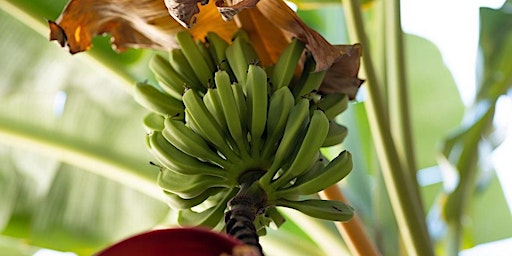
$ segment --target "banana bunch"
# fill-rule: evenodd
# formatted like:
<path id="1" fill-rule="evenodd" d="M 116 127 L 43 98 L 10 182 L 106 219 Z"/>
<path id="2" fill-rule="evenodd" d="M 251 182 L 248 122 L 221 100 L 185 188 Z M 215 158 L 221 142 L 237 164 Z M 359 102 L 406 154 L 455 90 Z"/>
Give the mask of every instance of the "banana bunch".
<path id="1" fill-rule="evenodd" d="M 335 118 L 347 108 L 348 98 L 343 94 L 320 95 L 317 91 L 325 75 L 325 71 L 315 72 L 315 61 L 308 52 L 300 76 L 294 76 L 305 50 L 305 44 L 295 38 L 283 52 L 274 66 L 263 68 L 258 65 L 258 57 L 245 32 L 241 30 L 235 34 L 230 44 L 214 33 L 208 33 L 203 41 L 195 41 L 187 31 L 179 32 L 177 38 L 181 48 L 172 50 L 167 59 L 156 54 L 149 63 L 159 86 L 141 83 L 136 86 L 134 95 L 137 101 L 152 112 L 144 119 L 144 126 L 147 132 L 147 145 L 161 167 L 157 183 L 166 194 L 171 207 L 179 210 L 178 221 L 180 225 L 196 225 L 216 227 L 222 218 L 229 201 L 238 191 L 242 180 L 256 181 L 267 199 L 254 223 L 260 234 L 264 234 L 264 228 L 272 222 L 279 226 L 284 220 L 275 207 L 280 206 L 293 208 L 311 216 L 336 221 L 347 221 L 352 215 L 352 208 L 340 202 L 321 200 L 305 196 L 314 194 L 340 181 L 352 170 L 351 153 L 344 151 L 329 162 L 320 153 L 320 148 L 336 145 L 342 142 L 348 130 L 335 122 Z"/>

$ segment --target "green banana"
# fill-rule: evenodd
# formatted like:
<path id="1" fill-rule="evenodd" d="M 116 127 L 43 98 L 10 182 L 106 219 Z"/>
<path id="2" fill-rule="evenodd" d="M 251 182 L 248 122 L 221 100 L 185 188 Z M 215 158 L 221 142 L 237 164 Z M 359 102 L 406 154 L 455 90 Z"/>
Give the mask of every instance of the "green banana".
<path id="1" fill-rule="evenodd" d="M 301 98 L 295 105 L 290 112 L 288 117 L 282 139 L 276 151 L 275 152 L 271 167 L 268 169 L 267 173 L 264 174 L 260 180 L 260 184 L 264 187 L 266 187 L 274 177 L 279 169 L 284 163 L 287 159 L 292 153 L 298 144 L 297 140 L 304 129 L 309 120 L 309 100 Z"/>
<path id="2" fill-rule="evenodd" d="M 163 130 L 164 126 L 164 117 L 154 112 L 151 112 L 145 116 L 143 120 L 143 124 L 144 128 L 146 131 L 146 133 L 150 134 L 154 131 L 159 131 Z"/>
<path id="3" fill-rule="evenodd" d="M 234 74 L 236 79 L 240 84 L 244 85 L 246 81 L 248 68 L 249 65 L 257 62 L 258 60 L 254 50 L 251 44 L 247 41 L 246 37 L 241 34 L 241 36 L 236 36 L 231 45 L 226 48 L 226 58 Z"/>
<path id="4" fill-rule="evenodd" d="M 197 197 L 209 188 L 216 187 L 227 187 L 226 180 L 222 178 L 214 176 L 204 175 L 185 175 L 174 172 L 166 168 L 162 168 L 158 176 L 157 183 L 162 190 L 168 191 L 177 195 L 184 199 L 191 199 Z"/>
<path id="5" fill-rule="evenodd" d="M 346 137 L 348 133 L 348 131 L 346 127 L 335 122 L 337 121 L 334 120 L 330 120 L 329 123 L 329 130 L 325 140 L 322 145 L 322 147 L 328 147 L 338 145 L 343 142 L 343 141 Z"/>
<path id="6" fill-rule="evenodd" d="M 347 109 L 348 105 L 348 97 L 346 94 L 340 93 L 334 93 L 332 94 L 328 94 L 322 97 L 320 101 L 317 104 L 317 108 L 323 110 L 328 119 L 331 120 Z"/>
<path id="7" fill-rule="evenodd" d="M 203 97 L 203 101 L 205 105 L 208 110 L 219 124 L 224 131 L 228 130 L 227 124 L 225 119 L 225 115 L 223 111 L 219 94 L 217 88 L 209 88 L 206 93 Z"/>
<path id="8" fill-rule="evenodd" d="M 160 87 L 168 94 L 174 98 L 180 100 L 184 91 L 186 82 L 180 76 L 173 68 L 170 64 L 168 60 L 161 56 L 157 54 L 152 57 L 149 64 L 150 69 L 159 83 Z"/>
<path id="9" fill-rule="evenodd" d="M 134 96 L 135 100 L 141 105 L 151 111 L 156 112 L 164 116 L 172 116 L 183 115 L 183 109 L 184 107 L 182 102 L 167 95 L 163 93 L 153 86 L 145 83 L 137 83 L 136 87 L 135 85 Z"/>
<path id="10" fill-rule="evenodd" d="M 173 69 L 182 77 L 185 82 L 185 87 L 194 89 L 198 90 L 202 92 L 206 91 L 205 87 L 202 84 L 199 79 L 196 75 L 192 67 L 189 63 L 183 52 L 181 48 L 173 48 L 169 53 L 169 62 Z"/>
<path id="11" fill-rule="evenodd" d="M 245 94 L 244 94 L 242 86 L 238 83 L 234 83 L 231 85 L 237 106 L 240 121 L 242 125 L 242 129 L 244 134 L 248 134 L 247 133 L 248 125 L 247 127 L 248 120 L 247 113 L 248 113 Z"/>
<path id="12" fill-rule="evenodd" d="M 353 215 L 353 208 L 352 208 L 344 203 L 339 201 L 312 199 L 300 201 L 292 201 L 284 199 L 277 199 L 276 205 L 290 208 L 295 209 L 303 213 L 312 217 L 334 221 L 347 221 L 351 219 Z"/>
<path id="13" fill-rule="evenodd" d="M 199 134 L 195 133 L 192 129 L 188 127 L 181 121 L 175 120 L 172 118 L 167 117 L 164 122 L 165 126 L 162 132 L 162 134 L 166 139 L 169 142 L 174 146 L 183 152 L 189 155 L 197 158 L 203 161 L 209 161 L 218 165 L 221 166 L 225 165 L 226 160 L 222 158 L 218 155 L 216 151 L 212 151 L 207 143 Z"/>
<path id="14" fill-rule="evenodd" d="M 229 160 L 238 159 L 238 157 L 228 144 L 226 140 L 226 133 L 220 126 L 206 107 L 203 101 L 195 90 L 191 89 L 185 92 L 182 98 L 186 108 L 185 120 L 187 124 L 205 139 L 212 144 Z"/>
<path id="15" fill-rule="evenodd" d="M 317 71 L 309 72 L 306 78 L 305 79 L 304 83 L 301 87 L 301 90 L 297 93 L 296 98 L 305 96 L 312 92 L 317 91 L 324 79 L 326 73 L 325 69 L 324 71 Z"/>
<path id="16" fill-rule="evenodd" d="M 185 57 L 192 68 L 193 71 L 201 84 L 206 88 L 207 88 L 210 81 L 211 81 L 214 70 L 212 66 L 211 70 L 207 61 L 204 57 L 188 30 L 181 30 L 176 34 L 176 38 L 180 46 Z"/>
<path id="17" fill-rule="evenodd" d="M 300 58 L 305 47 L 305 43 L 301 41 L 297 38 L 293 38 L 291 42 L 284 50 L 279 57 L 276 63 L 273 68 L 270 76 L 270 80 L 273 86 L 276 90 L 284 86 L 288 86 L 292 79 L 298 64 Z"/>
<path id="18" fill-rule="evenodd" d="M 306 53 L 306 60 L 304 64 L 304 67 L 298 82 L 293 88 L 293 94 L 296 99 L 306 96 L 312 92 L 316 92 L 323 81 L 324 77 L 325 77 L 326 71 L 315 71 L 316 63 L 313 57 L 310 53 Z"/>
<path id="19" fill-rule="evenodd" d="M 261 67 L 254 65 L 249 65 L 246 83 L 246 101 L 248 108 L 248 112 L 250 136 L 252 145 L 252 149 L 254 153 L 259 153 L 260 141 L 266 126 L 268 101 L 267 88 L 267 76 L 265 71 Z"/>
<path id="20" fill-rule="evenodd" d="M 293 183 L 288 186 L 281 188 L 276 192 L 275 197 L 284 197 L 289 198 L 290 196 L 295 197 L 296 197 L 300 194 L 286 193 L 291 195 L 286 196 L 281 196 L 286 192 L 280 192 L 283 191 L 287 191 L 287 189 L 306 182 L 321 173 L 323 169 L 328 162 L 328 160 L 318 151 L 318 155 L 309 168 L 300 175 L 299 175 L 294 179 Z"/>
<path id="21" fill-rule="evenodd" d="M 201 212 L 196 212 L 189 209 L 185 209 L 178 212 L 178 216 L 177 221 L 179 225 L 184 226 L 201 226 L 205 227 L 214 228 L 222 220 L 224 216 L 224 212 L 227 206 L 228 201 L 236 194 L 237 190 L 233 188 L 224 192 L 224 194 L 220 201 L 213 206 Z"/>
<path id="22" fill-rule="evenodd" d="M 270 158 L 270 154 L 274 151 L 279 141 L 282 137 L 287 122 L 288 116 L 295 103 L 294 98 L 289 88 L 290 87 L 282 87 L 274 92 L 271 96 L 269 104 L 269 108 L 268 113 L 266 131 L 266 139 L 264 147 L 262 151 L 262 158 L 266 159 Z"/>
<path id="23" fill-rule="evenodd" d="M 215 187 L 211 187 L 213 188 L 209 188 L 202 193 L 196 197 L 188 199 L 184 199 L 177 195 L 168 191 L 163 191 L 166 196 L 166 201 L 172 209 L 184 209 L 191 208 L 198 205 L 202 203 L 206 200 L 211 196 L 216 194 L 223 190 L 223 188 Z"/>
<path id="24" fill-rule="evenodd" d="M 229 132 L 237 145 L 239 150 L 245 153 L 247 150 L 247 142 L 246 144 L 247 136 L 243 132 L 238 107 L 231 84 L 229 74 L 225 71 L 220 70 L 216 72 L 214 77 L 216 86 L 220 97 L 220 101 L 227 125 Z"/>
<path id="25" fill-rule="evenodd" d="M 232 72 L 226 59 L 226 50 L 229 44 L 216 33 L 211 31 L 207 32 L 206 39 L 209 46 L 208 48 L 212 57 L 215 66 L 217 67 L 216 70 L 224 70 L 228 72 L 231 77 Z"/>
<path id="26" fill-rule="evenodd" d="M 213 60 L 207 45 L 206 44 L 206 43 L 200 40 L 196 40 L 196 43 L 197 47 L 203 58 L 206 62 L 208 66 L 210 71 L 211 71 L 210 76 L 211 78 L 211 76 L 216 69 L 216 65 Z"/>
<path id="27" fill-rule="evenodd" d="M 352 158 L 350 153 L 346 151 L 343 151 L 335 158 L 328 163 L 325 167 L 321 164 L 319 169 L 315 171 L 314 175 L 307 175 L 310 177 L 305 177 L 301 179 L 298 178 L 292 186 L 288 188 L 277 191 L 276 196 L 277 198 L 281 197 L 282 198 L 292 195 L 307 195 L 319 192 L 335 184 L 349 174 L 352 168 Z"/>
<path id="28" fill-rule="evenodd" d="M 312 116 L 306 133 L 300 147 L 291 164 L 287 169 L 276 181 L 270 184 L 274 188 L 278 188 L 288 183 L 292 179 L 303 173 L 312 163 L 317 155 L 319 150 L 325 139 L 329 128 L 329 122 L 323 111 L 315 110 Z"/>
<path id="29" fill-rule="evenodd" d="M 201 161 L 181 151 L 168 142 L 161 133 L 156 131 L 149 135 L 148 136 L 148 140 L 151 152 L 161 165 L 177 173 L 185 175 L 195 175 L 206 174 L 211 176 L 215 176 L 223 178 L 229 178 L 231 173 L 231 165 L 223 165 L 224 169 L 216 165 L 206 162 Z"/>

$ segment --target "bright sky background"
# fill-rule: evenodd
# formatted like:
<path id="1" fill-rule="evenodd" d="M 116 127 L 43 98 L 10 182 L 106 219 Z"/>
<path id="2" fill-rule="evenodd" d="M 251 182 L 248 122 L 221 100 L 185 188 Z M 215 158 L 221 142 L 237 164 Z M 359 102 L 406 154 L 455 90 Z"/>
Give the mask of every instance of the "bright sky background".
<path id="1" fill-rule="evenodd" d="M 462 95 L 463 102 L 467 105 L 471 103 L 475 90 L 475 82 L 476 78 L 475 69 L 478 40 L 479 15 L 479 6 L 485 6 L 499 9 L 505 0 L 428 0 L 402 0 L 402 25 L 405 32 L 421 36 L 431 40 L 440 49 L 445 63 L 451 71 Z M 493 155 L 498 176 L 502 182 L 502 186 L 510 208 L 512 210 L 512 186 L 506 185 L 504 181 L 512 181 L 510 154 L 512 150 L 512 119 L 509 115 L 512 111 L 512 101 L 508 98 L 499 101 L 499 106 L 497 112 L 497 125 L 509 134 L 503 144 L 497 149 Z M 460 255 L 467 256 L 483 255 L 492 248 L 493 256 L 509 255 L 512 250 L 512 238 L 498 243 L 478 246 L 472 250 L 466 251 Z M 46 250 L 41 250 L 33 256 L 68 256 L 73 254 L 61 254 Z"/>

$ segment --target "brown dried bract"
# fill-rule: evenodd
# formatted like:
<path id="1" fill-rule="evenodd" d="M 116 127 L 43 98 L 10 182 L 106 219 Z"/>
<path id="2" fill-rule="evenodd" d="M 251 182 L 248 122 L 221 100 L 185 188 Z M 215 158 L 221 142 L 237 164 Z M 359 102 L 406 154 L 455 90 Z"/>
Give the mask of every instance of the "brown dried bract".
<path id="1" fill-rule="evenodd" d="M 324 93 L 344 93 L 348 95 L 350 99 L 354 99 L 359 88 L 364 81 L 357 77 L 360 66 L 360 60 L 362 52 L 362 47 L 358 44 L 353 45 L 337 45 L 340 55 L 335 61 L 332 66 L 328 69 L 323 82 L 318 90 Z"/>
<path id="2" fill-rule="evenodd" d="M 215 2 L 218 9 L 218 10 L 224 20 L 228 21 L 233 19 L 235 15 L 236 15 L 243 10 L 249 8 L 254 8 L 259 1 L 260 0 L 251 0 L 233 1 L 233 4 L 229 7 L 224 0 L 219 0 Z"/>
<path id="3" fill-rule="evenodd" d="M 71 0 L 56 22 L 49 21 L 50 39 L 58 41 L 61 46 L 68 46 L 71 54 L 87 50 L 91 47 L 91 41 L 94 36 L 109 33 L 112 37 L 112 47 L 119 51 L 129 48 L 148 48 L 166 50 L 178 47 L 174 34 L 188 26 L 194 38 L 203 40 L 207 32 L 215 32 L 228 41 L 238 28 L 246 30 L 264 66 L 273 65 L 293 37 L 303 40 L 317 62 L 316 70 L 328 70 L 324 84 L 319 88 L 323 93 L 338 92 L 345 92 L 353 98 L 362 82 L 357 76 L 361 49 L 360 45 L 348 46 L 333 46 L 315 31 L 310 28 L 281 0 L 244 0 L 240 1 L 220 0 L 210 3 L 206 0 L 141 0 L 137 1 L 127 0 Z"/>
<path id="4" fill-rule="evenodd" d="M 208 4 L 209 0 L 165 0 L 165 4 L 167 7 L 169 14 L 179 23 L 183 26 L 187 28 L 191 28 L 196 22 L 197 18 L 196 15 L 200 12 L 199 8 L 197 4 L 200 3 L 204 5 Z"/>

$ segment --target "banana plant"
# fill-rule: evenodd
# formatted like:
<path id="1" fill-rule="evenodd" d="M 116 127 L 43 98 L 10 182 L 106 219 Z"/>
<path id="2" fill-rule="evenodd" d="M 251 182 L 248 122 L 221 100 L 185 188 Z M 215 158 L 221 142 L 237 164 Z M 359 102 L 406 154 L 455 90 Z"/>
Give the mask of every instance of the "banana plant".
<path id="1" fill-rule="evenodd" d="M 171 53 L 169 62 L 160 55 L 153 57 L 151 51 L 131 50 L 122 54 L 113 53 L 106 39 L 94 39 L 94 46 L 90 51 L 70 57 L 46 41 L 48 30 L 44 25 L 42 17 L 53 20 L 62 9 L 66 1 L 55 2 L 55 6 L 43 1 L 34 3 L 30 1 L 8 1 L 0 4 L 6 15 L 2 15 L 3 25 L 11 35 L 19 35 L 25 32 L 27 39 L 31 34 L 32 40 L 16 40 L 16 36 L 7 36 L 2 40 L 4 56 L 18 56 L 5 59 L 14 60 L 14 65 L 5 65 L 4 73 L 9 89 L 2 94 L 2 143 L 8 145 L 3 152 L 2 190 L 8 195 L 2 202 L 2 211 L 0 223 L 3 228 L 1 241 L 6 241 L 6 247 L 20 255 L 29 255 L 40 246 L 64 251 L 69 250 L 86 256 L 113 242 L 138 232 L 147 230 L 158 225 L 172 226 L 177 224 L 173 217 L 180 215 L 179 207 L 188 208 L 190 201 L 183 201 L 179 195 L 186 197 L 185 193 L 197 194 L 193 187 L 176 187 L 173 180 L 168 179 L 169 175 L 176 177 L 176 173 L 169 173 L 181 167 L 172 166 L 168 168 L 167 164 L 180 163 L 176 161 L 164 162 L 168 157 L 159 157 L 156 147 L 151 147 L 151 152 L 147 152 L 147 144 L 162 147 L 173 147 L 178 152 L 189 151 L 178 141 L 172 140 L 181 136 L 173 136 L 169 133 L 186 132 L 200 134 L 199 125 L 182 126 L 187 120 L 186 106 L 195 107 L 199 106 L 203 114 L 211 112 L 229 113 L 223 109 L 238 109 L 238 115 L 231 111 L 229 121 L 221 115 L 215 115 L 210 121 L 219 123 L 219 131 L 242 140 L 231 140 L 227 147 L 207 141 L 208 147 L 196 147 L 192 154 L 208 154 L 191 159 L 212 172 L 206 181 L 217 180 L 215 186 L 202 194 L 215 197 L 210 199 L 223 201 L 222 195 L 227 193 L 239 181 L 223 177 L 228 173 L 235 174 L 240 170 L 248 167 L 240 168 L 240 159 L 251 160 L 253 164 L 264 162 L 268 164 L 268 155 L 273 155 L 275 147 L 269 147 L 264 140 L 245 141 L 252 136 L 240 136 L 240 130 L 245 134 L 250 134 L 254 130 L 255 134 L 266 134 L 269 128 L 269 120 L 279 120 L 278 116 L 270 118 L 270 114 L 278 112 L 269 110 L 265 126 L 262 121 L 261 113 L 242 115 L 240 110 L 251 111 L 252 104 L 262 104 L 260 99 L 249 104 L 249 95 L 257 95 L 233 82 L 238 80 L 237 74 L 242 79 L 247 79 L 240 70 L 232 70 L 229 61 L 213 65 L 226 72 L 219 72 L 219 86 L 213 72 L 209 83 L 195 74 L 187 77 L 198 76 L 201 85 L 196 88 L 164 87 L 170 85 L 175 85 L 169 71 L 173 69 L 172 61 L 174 57 L 179 58 L 179 53 Z M 310 94 L 308 99 L 316 103 L 307 108 L 312 112 L 319 113 L 314 110 L 323 110 L 328 119 L 329 131 L 333 125 L 333 120 L 348 127 L 349 134 L 343 145 L 321 150 L 327 159 L 347 159 L 337 155 L 346 157 L 348 153 L 341 153 L 345 148 L 352 153 L 355 168 L 338 186 L 342 188 L 348 199 L 349 204 L 356 209 L 355 214 L 365 225 L 364 237 L 369 235 L 382 255 L 396 255 L 401 248 L 405 248 L 409 251 L 422 251 L 422 244 L 427 244 L 424 237 L 418 236 L 419 241 L 414 238 L 407 238 L 407 234 L 398 231 L 410 226 L 411 220 L 400 220 L 401 211 L 410 211 L 404 215 L 414 221 L 423 219 L 406 214 L 413 213 L 411 207 L 422 212 L 420 208 L 435 209 L 436 205 L 434 198 L 438 194 L 439 185 L 423 187 L 413 184 L 412 194 L 421 195 L 413 189 L 419 189 L 423 195 L 424 206 L 417 206 L 418 200 L 411 200 L 413 205 L 397 205 L 392 198 L 393 209 L 389 208 L 386 190 L 387 190 L 393 199 L 393 189 L 404 192 L 406 188 L 402 187 L 394 188 L 389 186 L 390 182 L 385 173 L 385 159 L 389 156 L 381 156 L 382 150 L 377 146 L 380 164 L 376 162 L 370 132 L 375 136 L 375 144 L 388 145 L 389 155 L 395 150 L 404 167 L 417 165 L 421 168 L 435 164 L 435 146 L 433 141 L 439 141 L 447 134 L 448 130 L 455 127 L 462 114 L 463 105 L 458 100 L 452 100 L 438 107 L 450 112 L 451 120 L 442 119 L 443 127 L 432 128 L 426 135 L 424 130 L 414 130 L 412 139 L 405 136 L 405 140 L 419 142 L 421 146 L 416 146 L 414 156 L 400 156 L 400 150 L 389 146 L 386 141 L 380 141 L 379 133 L 390 135 L 394 140 L 392 144 L 407 145 L 405 153 L 412 152 L 410 143 L 399 143 L 395 141 L 400 134 L 388 134 L 390 130 L 398 130 L 384 127 L 383 131 L 378 131 L 384 124 L 374 124 L 371 118 L 369 131 L 366 116 L 370 116 L 375 99 L 384 98 L 381 93 L 379 97 L 372 96 L 362 102 L 350 103 L 343 115 L 337 116 L 342 111 L 336 111 L 330 115 L 319 105 L 327 102 L 327 98 L 323 98 Z M 413 127 L 427 127 L 429 122 L 424 119 L 427 114 L 431 120 L 432 106 L 432 90 L 439 88 L 438 93 L 448 98 L 457 99 L 457 93 L 447 70 L 443 68 L 440 57 L 433 46 L 424 40 L 406 34 L 403 40 L 414 49 L 397 54 L 405 57 L 407 69 L 392 69 L 401 65 L 394 63 L 387 64 L 385 70 L 374 69 L 376 76 L 372 79 L 367 65 L 384 60 L 383 53 L 392 54 L 390 50 L 384 50 L 376 43 L 382 39 L 390 40 L 393 34 L 385 35 L 369 32 L 371 45 L 363 40 L 345 37 L 339 38 L 339 30 L 332 34 L 332 27 L 316 23 L 314 17 L 320 14 L 343 22 L 344 18 L 351 21 L 350 14 L 357 19 L 351 19 L 356 22 L 348 27 L 360 31 L 391 31 L 379 29 L 384 22 L 378 19 L 385 16 L 377 12 L 387 13 L 392 11 L 391 5 L 385 8 L 378 2 L 373 2 L 364 8 L 354 5 L 345 7 L 347 18 L 341 15 L 343 8 L 338 2 L 334 5 L 337 12 L 333 12 L 333 5 L 319 5 L 313 10 L 307 9 L 308 5 L 298 2 L 299 9 L 298 13 L 308 24 L 324 34 L 330 41 L 343 44 L 360 42 L 363 47 L 363 66 L 367 70 L 363 77 L 367 80 L 362 88 L 366 90 L 392 90 L 379 87 L 378 84 L 395 84 L 395 82 L 385 82 L 384 77 L 393 77 L 391 71 L 409 75 L 409 96 L 398 101 L 391 98 L 384 101 L 391 103 L 402 103 L 409 99 L 412 106 L 390 107 L 389 110 L 409 108 Z M 337 255 L 341 251 L 347 251 L 347 247 L 354 251 L 361 246 L 360 239 L 353 243 L 344 235 L 344 242 L 335 230 L 332 222 L 320 221 L 306 217 L 294 211 L 280 210 L 279 214 L 284 215 L 287 219 L 278 230 L 268 229 L 268 235 L 259 237 L 264 250 L 270 255 L 278 254 L 297 255 Z M 307 177 L 288 175 L 269 177 L 270 173 L 265 179 L 280 177 L 285 177 L 287 181 L 261 182 L 257 192 L 262 188 L 265 194 L 277 200 L 265 202 L 277 205 L 279 198 L 300 194 L 304 191 L 318 190 L 318 187 L 308 190 L 306 184 L 324 185 L 329 182 L 315 183 L 308 182 Z M 286 86 L 272 87 L 280 79 L 272 78 L 274 72 L 270 69 L 258 72 L 257 65 L 253 65 L 251 73 L 257 73 L 261 76 L 265 75 L 270 78 L 266 82 L 267 93 L 284 98 L 280 101 L 275 99 L 272 105 L 272 97 L 267 99 L 267 108 L 280 109 L 274 104 L 286 102 L 289 107 L 280 110 L 289 111 L 299 105 L 290 105 L 290 92 L 295 100 L 303 98 L 301 90 L 290 90 Z M 504 221 L 501 228 L 497 227 L 491 237 L 495 239 L 510 236 L 506 228 L 509 224 L 502 209 L 503 195 L 494 181 L 487 191 L 493 191 L 494 195 L 492 208 Z M 435 81 L 430 76 L 429 93 L 421 92 L 419 84 L 427 71 L 418 64 L 418 59 L 433 60 L 431 66 L 439 69 Z M 456 199 L 461 198 L 468 200 L 474 179 L 469 179 L 470 183 L 462 178 L 460 187 L 466 187 L 463 193 L 454 194 Z M 36 67 L 33 72 L 26 68 L 14 70 L 10 67 L 28 66 L 24 64 L 38 61 L 46 60 L 46 65 L 29 65 Z M 149 114 L 134 102 L 132 96 L 125 92 L 135 92 L 138 102 L 158 114 Z M 268 150 L 257 159 L 253 154 L 253 143 Z M 359 229 L 347 229 L 349 222 L 337 226 L 342 233 L 347 232 L 354 236 Z M 49 95 L 53 97 L 51 101 L 33 101 L 28 104 L 22 98 L 28 96 L 42 99 Z M 50 71 L 58 65 L 65 66 L 69 71 L 68 76 Z M 327 162 L 318 158 L 315 171 L 327 170 L 328 165 L 320 169 Z M 394 117 L 399 116 L 408 117 L 405 113 L 381 113 L 379 115 Z M 259 56 L 260 60 L 259 64 L 269 61 L 278 61 L 268 56 Z M 476 208 L 489 200 L 484 197 L 473 202 Z M 24 253 L 19 245 L 28 240 L 33 247 L 27 247 Z M 229 152 L 235 147 L 243 149 L 245 145 L 246 149 L 238 155 Z M 156 95 L 165 96 L 164 104 L 155 104 L 154 99 L 159 99 Z M 288 207 L 301 206 L 289 200 L 281 204 Z M 339 191 L 331 187 L 324 191 L 324 196 Z M 369 177 L 376 178 L 377 187 L 371 188 Z M 24 54 L 12 55 L 17 53 L 9 49 L 24 49 Z M 169 96 L 179 103 L 172 106 L 165 105 L 170 102 Z M 365 15 L 358 22 L 357 15 L 361 9 Z M 434 238 L 443 236 L 430 230 L 430 236 Z M 482 220 L 489 219 L 488 215 L 481 217 L 477 215 L 469 215 Z M 245 120 L 238 123 L 244 124 L 239 130 L 234 120 Z M 216 158 L 216 162 L 205 163 L 203 159 Z M 166 196 L 163 197 L 157 184 L 164 188 Z M 379 178 L 379 165 L 383 170 L 384 178 Z M 391 54 L 387 59 L 394 60 L 401 58 Z M 252 186 L 242 186 L 244 191 L 253 190 Z M 419 164 L 404 162 L 417 158 Z M 197 219 L 180 218 L 184 221 L 191 221 L 195 223 Z M 451 218 L 452 223 L 460 223 L 459 218 Z M 415 230 L 411 234 L 423 234 L 423 230 Z M 43 44 L 48 52 L 37 50 Z M 339 97 L 335 102 L 343 102 L 347 98 Z M 342 139 L 345 130 L 338 126 Z M 170 209 L 162 202 L 166 202 L 175 206 Z M 476 224 L 474 234 L 481 234 Z M 454 245 L 452 251 L 458 251 L 460 246 Z M 149 130 L 151 135 L 146 140 L 144 136 Z M 202 144 L 206 139 L 201 137 L 197 141 Z M 150 93 L 152 101 L 145 97 L 146 93 Z M 332 141 L 330 145 L 339 143 L 340 139 Z M 288 166 L 293 164 L 293 159 L 288 159 Z M 46 86 L 53 83 L 55 85 L 48 90 Z M 387 189 L 380 188 L 380 184 L 386 184 Z M 242 98 L 246 99 L 245 106 L 240 102 Z M 425 56 L 416 56 L 420 52 L 425 52 Z M 486 223 L 484 231 L 493 223 Z M 149 161 L 155 161 L 155 166 L 150 166 Z M 84 122 L 79 120 L 96 120 L 93 122 Z M 232 37 L 230 32 L 221 35 Z M 227 159 L 237 164 L 225 163 Z M 87 79 L 79 76 L 82 71 Z M 411 184 L 414 179 L 403 181 Z M 460 232 L 454 240 L 460 240 Z M 212 33 L 210 42 L 216 37 Z M 229 77 L 229 88 L 225 82 Z M 307 135 L 307 129 L 303 129 L 303 134 Z M 155 91 L 155 84 L 161 91 Z M 198 15 L 198 25 L 202 21 Z M 17 112 L 25 107 L 25 112 Z M 388 122 L 378 118 L 378 122 Z M 297 183 L 287 183 L 290 179 Z M 458 217 L 467 214 L 463 211 Z M 474 242 L 489 241 L 480 239 Z M 39 31 L 43 36 L 33 33 Z M 233 208 L 231 214 L 237 215 Z M 467 237 L 469 228 L 465 227 Z M 387 45 L 397 44 L 390 41 Z M 28 109 L 39 110 L 35 113 Z M 214 100 L 227 98 L 232 100 Z M 395 215 L 398 221 L 394 225 Z M 184 217 L 193 215 L 180 214 Z M 418 166 L 408 169 L 416 170 Z M 386 24 L 393 24 L 397 24 L 390 21 Z M 191 70 L 202 70 L 196 67 Z M 253 81 L 264 81 L 260 78 Z M 183 98 L 186 89 L 187 97 Z M 187 104 L 191 99 L 196 101 Z M 157 113 L 168 113 L 163 116 Z M 263 225 L 269 222 L 262 220 Z M 358 27 L 357 23 L 366 27 Z M 189 139 L 185 145 L 191 144 Z M 47 157 L 39 157 L 40 153 Z M 400 242 L 407 246 L 399 246 Z M 51 73 L 54 76 L 44 76 Z M 411 126 L 405 121 L 405 126 Z M 218 155 L 212 157 L 212 152 Z M 321 217 L 329 216 L 323 213 Z M 508 34 L 500 30 L 503 35 Z M 283 43 L 281 49 L 286 48 Z M 369 193 L 376 193 L 372 197 Z M 274 221 L 280 217 L 273 217 Z M 494 64 L 485 64 L 490 67 Z M 310 148 L 313 152 L 318 150 Z M 10 240 L 4 239 L 6 235 Z M 398 238 L 404 239 L 402 243 Z M 16 20 L 23 21 L 19 24 Z M 389 124 L 395 125 L 396 121 Z M 332 160 L 332 165 L 337 160 Z M 204 149 L 210 149 L 204 153 Z M 144 202 L 142 208 L 140 202 Z M 35 49 L 31 52 L 26 50 Z M 150 68 L 154 75 L 149 72 Z M 197 175 L 188 173 L 186 175 Z"/>

